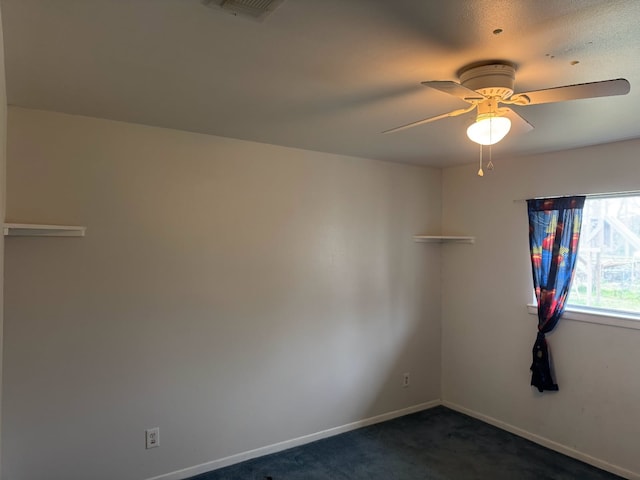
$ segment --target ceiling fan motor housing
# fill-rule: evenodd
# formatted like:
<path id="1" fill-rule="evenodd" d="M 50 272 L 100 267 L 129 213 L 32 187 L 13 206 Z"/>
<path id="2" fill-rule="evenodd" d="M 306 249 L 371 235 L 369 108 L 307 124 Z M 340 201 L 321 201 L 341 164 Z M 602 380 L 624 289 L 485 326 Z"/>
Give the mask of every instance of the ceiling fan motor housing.
<path id="1" fill-rule="evenodd" d="M 515 65 L 502 63 L 472 67 L 465 70 L 460 73 L 460 83 L 465 87 L 480 93 L 489 98 L 498 97 L 502 99 L 507 99 L 514 93 L 515 71 Z"/>

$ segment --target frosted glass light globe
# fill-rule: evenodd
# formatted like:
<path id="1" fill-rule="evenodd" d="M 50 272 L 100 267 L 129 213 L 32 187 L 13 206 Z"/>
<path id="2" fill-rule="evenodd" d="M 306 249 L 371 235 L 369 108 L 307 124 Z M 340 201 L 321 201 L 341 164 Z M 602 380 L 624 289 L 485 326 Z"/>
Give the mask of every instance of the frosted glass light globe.
<path id="1" fill-rule="evenodd" d="M 484 118 L 480 118 L 467 129 L 467 137 L 476 143 L 483 145 L 492 145 L 498 142 L 504 138 L 510 130 L 511 126 L 511 122 L 507 117 L 489 116 Z"/>

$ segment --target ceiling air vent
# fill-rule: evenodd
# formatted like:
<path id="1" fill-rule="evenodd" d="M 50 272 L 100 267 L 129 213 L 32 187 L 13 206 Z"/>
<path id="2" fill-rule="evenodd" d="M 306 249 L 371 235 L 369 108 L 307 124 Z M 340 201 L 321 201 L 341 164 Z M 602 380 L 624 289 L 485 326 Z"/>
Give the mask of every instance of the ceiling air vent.
<path id="1" fill-rule="evenodd" d="M 202 0 L 203 4 L 215 9 L 219 9 L 235 16 L 240 16 L 262 21 L 276 9 L 284 0 Z"/>

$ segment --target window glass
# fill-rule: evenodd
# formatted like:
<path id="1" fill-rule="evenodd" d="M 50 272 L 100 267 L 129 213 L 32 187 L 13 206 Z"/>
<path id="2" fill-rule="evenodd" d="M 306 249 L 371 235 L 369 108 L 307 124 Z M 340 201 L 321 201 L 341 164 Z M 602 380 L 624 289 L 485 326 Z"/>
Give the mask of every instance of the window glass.
<path id="1" fill-rule="evenodd" d="M 572 286 L 567 303 L 568 307 L 592 308 L 602 310 L 625 312 L 640 314 L 640 195 L 631 196 L 588 198 L 585 203 L 578 255 Z"/>

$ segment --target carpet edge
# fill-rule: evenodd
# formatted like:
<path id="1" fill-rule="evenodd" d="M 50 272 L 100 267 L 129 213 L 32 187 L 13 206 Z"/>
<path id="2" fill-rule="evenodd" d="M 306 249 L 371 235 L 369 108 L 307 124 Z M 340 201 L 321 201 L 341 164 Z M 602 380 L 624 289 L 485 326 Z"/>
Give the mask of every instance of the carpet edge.
<path id="1" fill-rule="evenodd" d="M 399 409 L 339 426 L 265 446 L 207 462 L 175 471 L 148 478 L 145 480 L 184 480 L 197 475 L 236 464 L 244 461 L 282 451 L 295 447 L 371 425 L 443 405 L 441 399 L 438 399 Z"/>
<path id="2" fill-rule="evenodd" d="M 520 428 L 505 422 L 449 401 L 443 400 L 442 405 L 450 409 L 477 419 L 520 437 L 524 438 L 549 449 L 558 452 L 585 463 L 630 480 L 640 480 L 640 474 L 610 463 L 574 449 L 549 439 Z"/>

